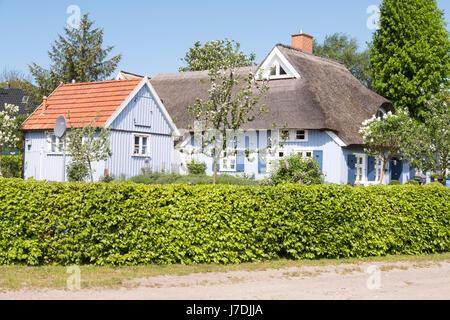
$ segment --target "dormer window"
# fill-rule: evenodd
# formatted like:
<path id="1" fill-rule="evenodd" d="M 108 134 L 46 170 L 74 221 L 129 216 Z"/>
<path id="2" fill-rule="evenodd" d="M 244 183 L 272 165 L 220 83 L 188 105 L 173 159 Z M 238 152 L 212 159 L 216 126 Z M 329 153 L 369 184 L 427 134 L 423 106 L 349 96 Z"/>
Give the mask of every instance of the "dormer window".
<path id="1" fill-rule="evenodd" d="M 300 79 L 301 77 L 297 70 L 293 66 L 286 58 L 281 52 L 278 47 L 275 47 L 267 57 L 256 73 L 257 75 L 257 80 L 267 79 L 271 80 L 282 79 L 289 79 L 291 78 L 296 79 Z"/>
<path id="2" fill-rule="evenodd" d="M 270 79 L 285 78 L 289 78 L 293 76 L 289 75 L 288 74 L 281 64 L 277 61 L 276 60 L 270 69 L 270 73 L 269 77 Z"/>

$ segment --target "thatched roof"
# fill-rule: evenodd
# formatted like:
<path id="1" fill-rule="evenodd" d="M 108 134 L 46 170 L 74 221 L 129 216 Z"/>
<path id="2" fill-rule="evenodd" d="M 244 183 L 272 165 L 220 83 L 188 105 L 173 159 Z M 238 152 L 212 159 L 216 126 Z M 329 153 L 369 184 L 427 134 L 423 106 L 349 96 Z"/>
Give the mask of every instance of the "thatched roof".
<path id="1" fill-rule="evenodd" d="M 336 132 L 341 139 L 349 145 L 357 145 L 362 144 L 362 140 L 358 132 L 362 122 L 375 114 L 381 106 L 388 110 L 393 110 L 392 103 L 368 89 L 363 85 L 341 64 L 335 61 L 310 54 L 278 43 L 277 47 L 297 71 L 301 75 L 301 79 L 291 79 L 273 80 L 269 82 L 270 89 L 267 97 L 262 100 L 269 112 L 259 117 L 254 121 L 245 125 L 243 129 L 271 129 L 274 123 L 281 125 L 287 123 L 287 128 L 330 130 Z M 197 98 L 206 98 L 209 87 L 208 81 L 201 83 L 200 79 L 208 80 L 208 71 L 156 75 L 150 80 L 178 128 L 185 129 L 194 124 L 194 117 L 188 113 L 187 106 L 192 105 Z M 250 72 L 256 72 L 257 67 L 239 68 L 239 73 L 246 74 Z"/>

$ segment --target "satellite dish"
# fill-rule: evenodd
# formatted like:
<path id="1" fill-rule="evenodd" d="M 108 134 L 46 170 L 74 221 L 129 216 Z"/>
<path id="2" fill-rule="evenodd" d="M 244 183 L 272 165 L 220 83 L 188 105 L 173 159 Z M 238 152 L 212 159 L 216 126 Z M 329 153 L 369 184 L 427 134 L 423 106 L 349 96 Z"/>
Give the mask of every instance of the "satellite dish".
<path id="1" fill-rule="evenodd" d="M 54 132 L 55 136 L 59 138 L 63 137 L 66 132 L 67 126 L 66 118 L 63 116 L 59 116 L 55 122 L 54 127 Z"/>

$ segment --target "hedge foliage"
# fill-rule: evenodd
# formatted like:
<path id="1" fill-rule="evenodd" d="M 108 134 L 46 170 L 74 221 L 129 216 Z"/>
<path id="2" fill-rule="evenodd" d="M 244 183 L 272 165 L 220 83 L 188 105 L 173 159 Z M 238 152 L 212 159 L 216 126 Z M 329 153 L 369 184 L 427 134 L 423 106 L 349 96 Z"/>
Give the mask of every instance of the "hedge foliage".
<path id="1" fill-rule="evenodd" d="M 278 258 L 302 259 L 373 256 L 446 252 L 450 250 L 450 188 L 423 186 L 387 186 L 357 187 L 329 185 L 310 186 L 284 185 L 276 187 L 232 186 L 194 186 L 180 185 L 152 186 L 129 183 L 55 183 L 13 179 L 0 179 L 0 265 L 20 264 L 35 265 L 55 264 L 64 265 L 77 264 L 122 265 L 150 264 L 237 263 Z"/>

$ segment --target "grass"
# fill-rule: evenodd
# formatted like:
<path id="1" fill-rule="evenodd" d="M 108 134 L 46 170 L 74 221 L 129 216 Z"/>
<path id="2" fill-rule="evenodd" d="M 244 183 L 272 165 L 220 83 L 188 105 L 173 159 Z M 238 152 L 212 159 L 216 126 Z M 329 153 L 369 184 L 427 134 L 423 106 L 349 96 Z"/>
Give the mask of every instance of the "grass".
<path id="1" fill-rule="evenodd" d="M 450 260 L 450 251 L 449 253 L 414 256 L 401 255 L 396 256 L 338 259 L 302 260 L 298 261 L 282 259 L 278 260 L 230 265 L 205 264 L 199 265 L 150 265 L 117 267 L 105 266 L 81 266 L 81 288 L 107 287 L 108 288 L 121 286 L 130 287 L 137 286 L 138 282 L 129 282 L 134 279 L 165 275 L 185 275 L 197 273 L 241 271 L 259 271 L 271 269 L 278 269 L 308 266 L 322 266 L 379 262 L 387 263 L 394 262 L 412 262 L 414 266 L 424 266 L 441 261 Z M 20 266 L 0 266 L 0 290 L 16 290 L 26 288 L 40 289 L 44 288 L 65 289 L 67 280 L 70 275 L 66 272 L 68 268 L 61 266 L 42 266 L 38 267 Z M 285 274 L 285 276 L 295 276 L 298 274 Z"/>

